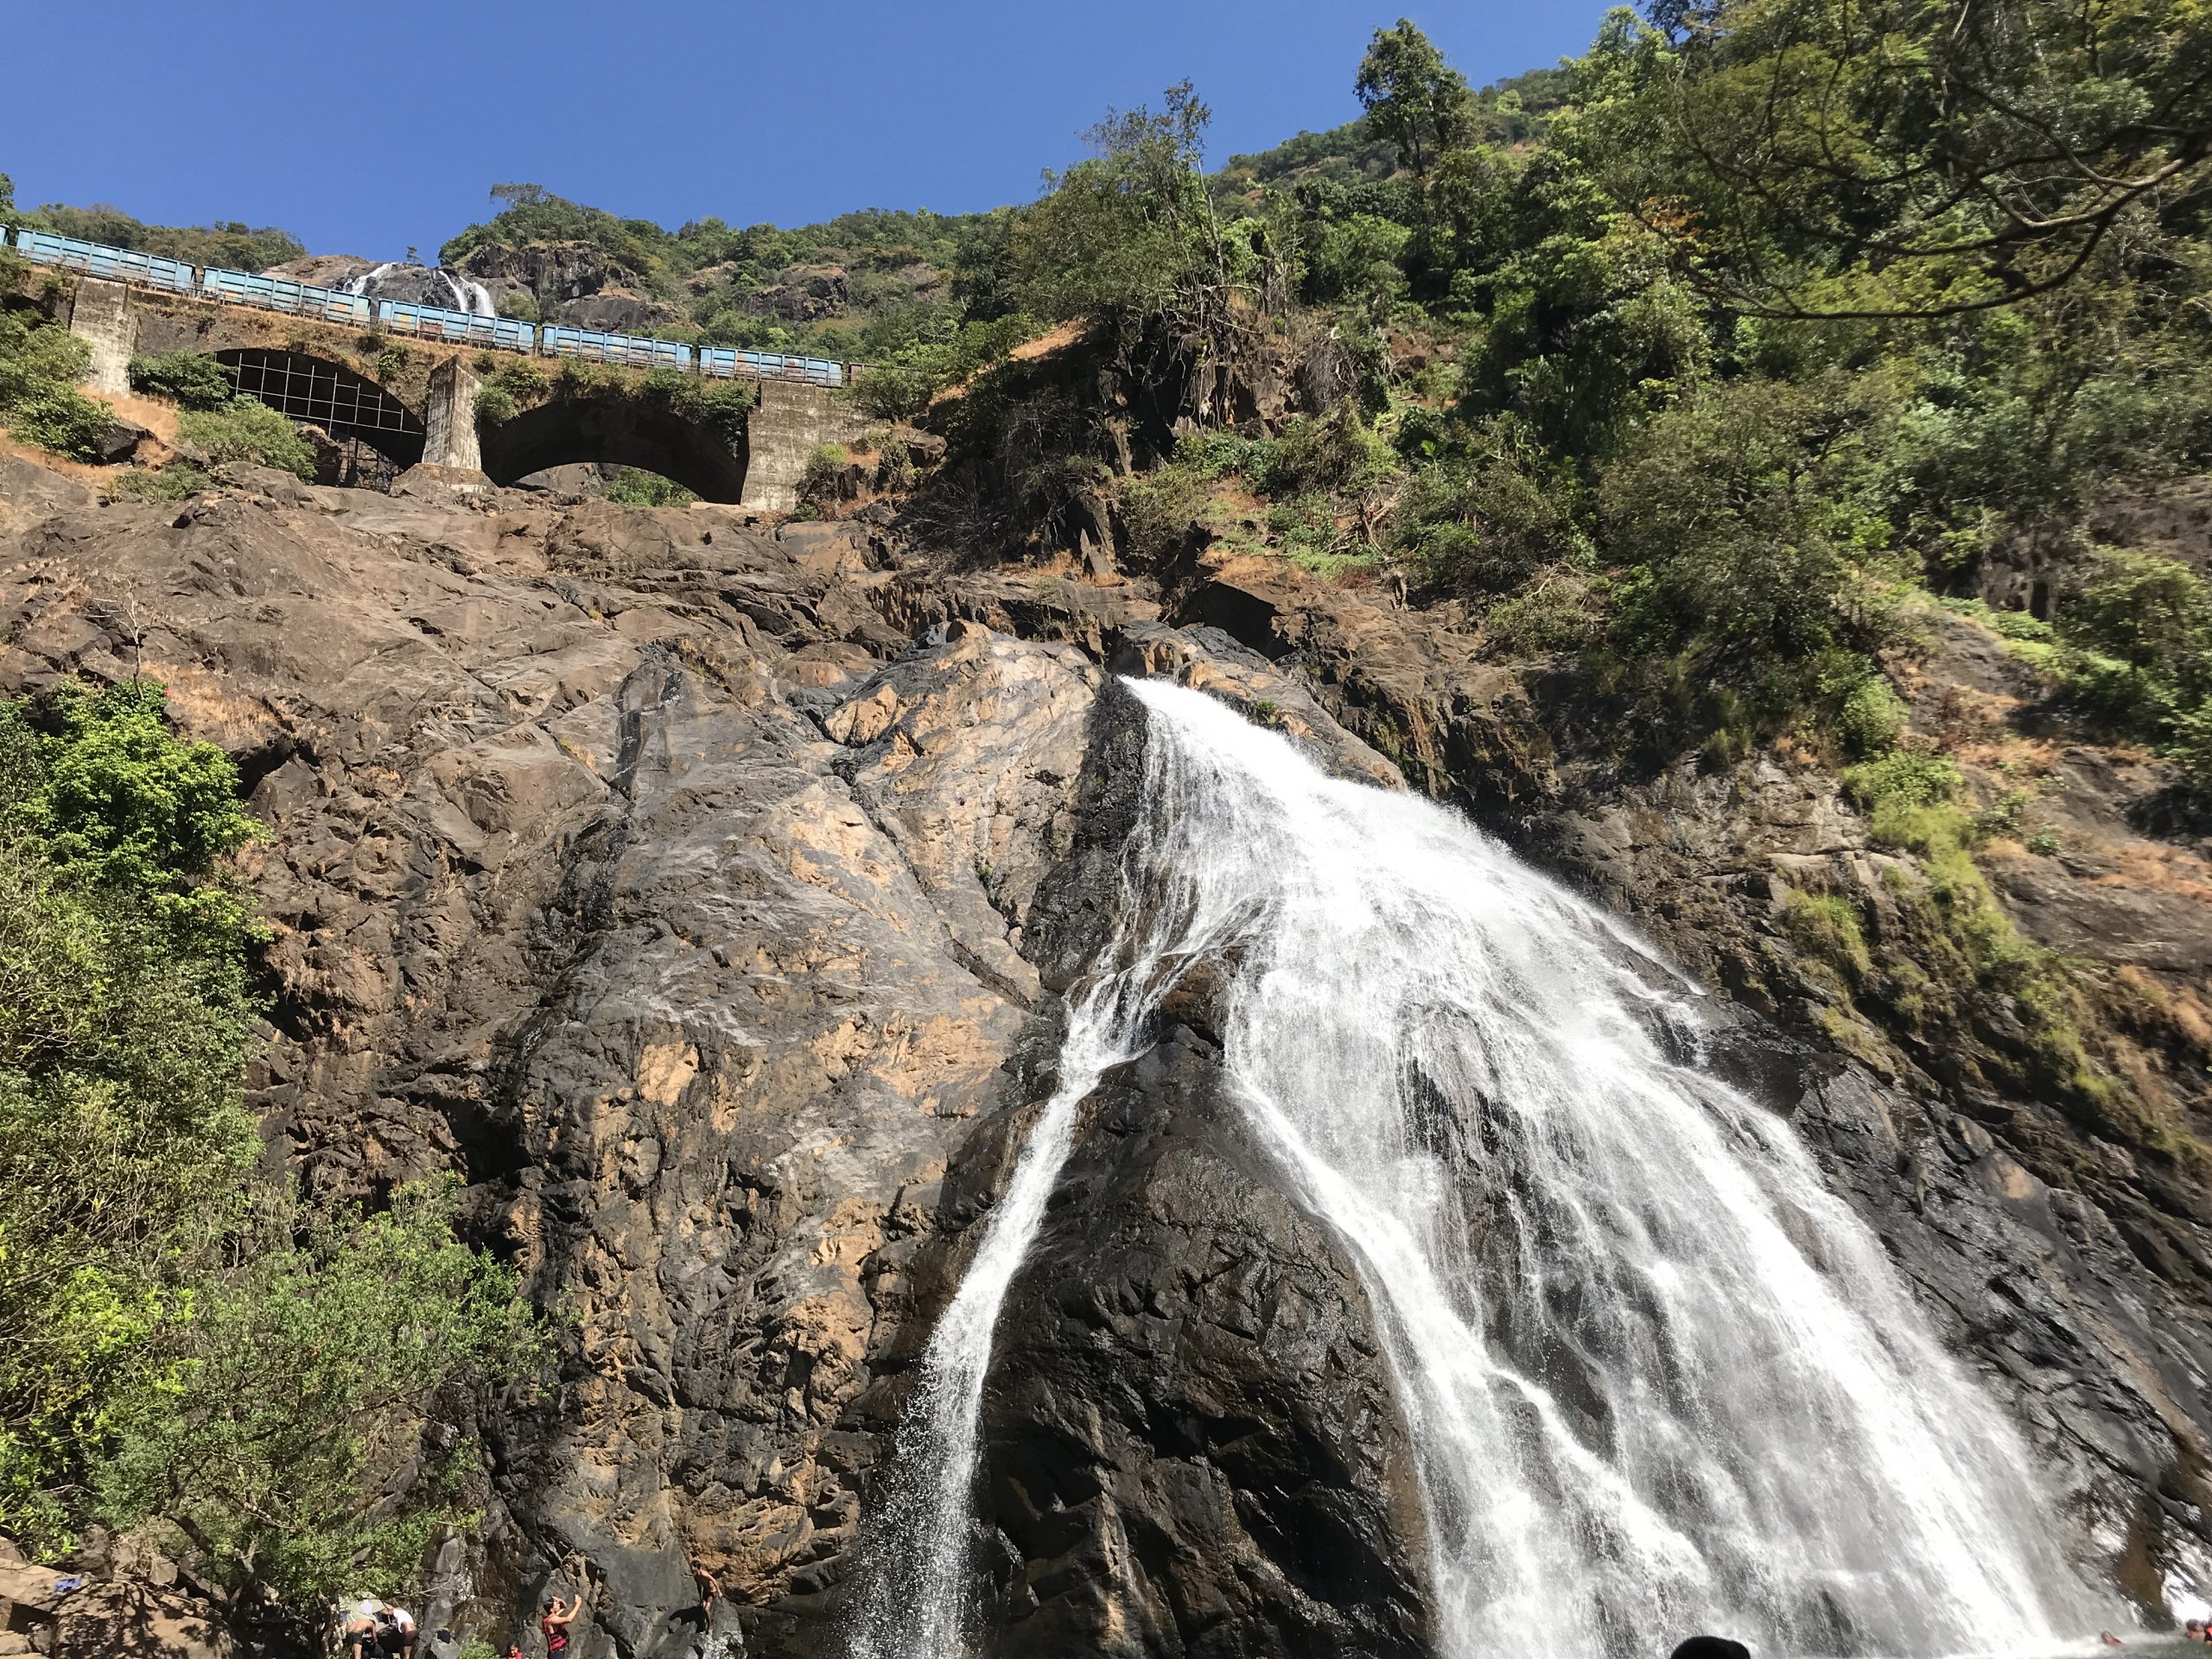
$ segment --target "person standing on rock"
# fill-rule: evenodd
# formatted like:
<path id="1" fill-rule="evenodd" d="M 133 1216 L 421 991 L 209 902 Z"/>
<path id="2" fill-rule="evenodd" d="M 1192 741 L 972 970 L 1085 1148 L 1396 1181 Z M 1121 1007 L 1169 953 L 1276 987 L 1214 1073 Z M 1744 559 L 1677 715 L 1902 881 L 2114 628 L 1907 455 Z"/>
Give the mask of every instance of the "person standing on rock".
<path id="1" fill-rule="evenodd" d="M 721 1587 L 717 1578 L 708 1568 L 695 1568 L 695 1580 L 698 1589 L 702 1630 L 711 1631 L 715 1605 L 721 1596 Z"/>
<path id="2" fill-rule="evenodd" d="M 580 1592 L 572 1604 L 567 1604 L 558 1596 L 549 1599 L 545 1605 L 545 1612 L 540 1623 L 549 1659 L 556 1659 L 566 1651 L 569 1644 L 568 1627 L 582 1610 L 585 1599 Z"/>

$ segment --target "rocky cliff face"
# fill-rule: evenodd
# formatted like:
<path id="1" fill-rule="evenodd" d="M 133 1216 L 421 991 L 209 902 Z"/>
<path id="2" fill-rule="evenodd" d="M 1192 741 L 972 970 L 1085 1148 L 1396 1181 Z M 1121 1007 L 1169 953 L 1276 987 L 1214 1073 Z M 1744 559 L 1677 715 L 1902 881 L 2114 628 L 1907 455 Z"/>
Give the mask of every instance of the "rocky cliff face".
<path id="1" fill-rule="evenodd" d="M 1883 854 L 1823 771 L 1769 754 L 1725 772 L 1606 769 L 1576 746 L 1592 711 L 1477 656 L 1450 620 L 1257 563 L 1197 561 L 1135 581 L 955 568 L 859 524 L 751 527 L 736 511 L 311 489 L 266 474 L 178 507 L 97 503 L 80 484 L 0 460 L 0 692 L 33 691 L 64 675 L 161 677 L 179 723 L 237 754 L 271 836 L 249 861 L 273 930 L 268 1057 L 254 1081 L 273 1148 L 315 1192 L 374 1194 L 433 1168 L 465 1173 L 477 1230 L 573 1316 L 551 1397 L 487 1421 L 483 1531 L 442 1552 L 432 1613 L 503 1641 L 537 1595 L 588 1585 L 582 1654 L 839 1653 L 914 1363 L 1054 1073 L 1061 995 L 1103 938 L 1145 729 L 1110 671 L 1173 674 L 1284 728 L 1344 772 L 1444 793 L 1611 899 L 1695 975 L 1745 1005 L 1711 1056 L 1797 1123 L 2045 1455 L 2081 1530 L 2141 1594 L 2204 1548 L 2206 1213 L 2186 1169 L 2033 1088 L 1997 1007 L 1923 1042 L 1862 1014 L 1785 929 L 1777 891 L 1861 885 L 1878 924 Z M 1200 975 L 1169 1000 L 1155 1049 L 1101 1082 L 1040 1246 L 1014 1287 L 986 1407 L 982 1510 L 997 1541 L 978 1566 L 999 1652 L 1409 1654 L 1423 1651 L 1422 1546 L 1402 1422 L 1358 1284 L 1325 1234 L 1287 1202 L 1217 1090 L 1210 987 Z M 2134 764 L 2025 730 L 2026 702 L 1980 639 L 1961 635 L 1910 668 L 1922 719 L 1987 719 L 1986 742 L 2046 743 L 2063 858 L 2027 853 L 1998 885 L 2028 930 L 2146 985 L 2132 1052 L 2176 1114 L 2202 1110 L 2202 1058 L 2187 1048 L 2212 930 L 2202 853 L 2129 827 Z M 690 1567 L 715 1569 L 728 1593 L 712 1633 L 699 1629 Z"/>

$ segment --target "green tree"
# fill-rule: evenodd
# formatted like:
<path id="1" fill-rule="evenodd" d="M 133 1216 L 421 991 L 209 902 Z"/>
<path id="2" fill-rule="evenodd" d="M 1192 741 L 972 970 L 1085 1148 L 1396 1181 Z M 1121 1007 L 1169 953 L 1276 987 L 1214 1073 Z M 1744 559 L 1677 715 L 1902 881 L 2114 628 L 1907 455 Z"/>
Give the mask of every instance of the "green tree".
<path id="1" fill-rule="evenodd" d="M 1185 314 L 1219 296 L 1229 277 L 1225 245 L 1200 174 L 1202 138 L 1211 113 L 1186 81 L 1167 90 L 1165 111 L 1112 111 L 1084 136 L 1097 153 L 1059 175 L 1046 174 L 1049 193 L 1021 216 L 1012 235 L 1024 303 L 1039 315 L 1128 326 L 1150 316 Z"/>
<path id="2" fill-rule="evenodd" d="M 516 1297 L 513 1273 L 457 1242 L 452 1230 L 460 1182 L 453 1177 L 400 1188 L 389 1211 L 370 1217 L 346 1208 L 315 1221 L 298 1244 L 289 1243 L 291 1216 L 280 1209 L 241 1268 L 209 1289 L 168 1350 L 167 1367 L 112 1408 L 113 1444 L 94 1474 L 102 1513 L 118 1526 L 155 1520 L 182 1535 L 204 1574 L 237 1596 L 264 1587 L 293 1607 L 310 1608 L 359 1586 L 390 1596 L 413 1584 L 435 1531 L 463 1518 L 453 1496 L 468 1448 L 461 1436 L 474 1389 L 529 1376 L 545 1355 L 540 1327 Z"/>
<path id="3" fill-rule="evenodd" d="M 304 1616 L 352 1563 L 394 1590 L 410 1577 L 430 1529 L 449 1518 L 467 1450 L 454 1432 L 470 1389 L 528 1372 L 543 1351 L 537 1322 L 515 1300 L 512 1275 L 454 1240 L 453 1183 L 401 1190 L 389 1215 L 305 1217 L 287 1184 L 269 1177 L 242 1087 L 256 1015 L 249 966 L 258 929 L 226 863 L 252 833 L 227 756 L 168 730 L 160 686 L 143 681 L 95 692 L 65 685 L 43 706 L 0 704 L 0 1531 L 50 1558 L 89 1520 L 162 1525 L 204 1580 L 241 1592 L 264 1586 Z"/>
<path id="4" fill-rule="evenodd" d="M 1654 143 L 1615 145 L 1609 158 L 1628 200 L 1644 203 L 1705 251 L 1708 280 L 1733 307 L 1768 315 L 1864 317 L 1941 315 L 2010 304 L 2075 278 L 2107 238 L 2139 213 L 2194 212 L 2212 175 L 2212 14 L 2201 5 L 2133 0 L 2083 8 L 2044 0 L 1723 0 L 1707 8 L 1662 0 L 1654 31 L 1612 24 L 1602 50 L 1631 66 L 1658 122 L 1646 128 Z"/>
<path id="5" fill-rule="evenodd" d="M 239 1095 L 252 1008 L 246 989 L 247 913 L 213 868 L 252 830 L 235 797 L 235 770 L 212 746 L 178 744 L 160 723 L 160 688 L 142 683 L 92 695 L 66 687 L 36 729 L 22 704 L 0 705 L 0 1529 L 41 1549 L 61 1545 L 83 1512 L 86 1459 L 107 1435 L 114 1398 L 152 1359 L 162 1331 L 190 1313 L 195 1279 L 241 1217 L 244 1186 L 260 1146 Z"/>
<path id="6" fill-rule="evenodd" d="M 1472 135 L 1473 111 L 1468 84 L 1415 24 L 1402 17 L 1392 29 L 1377 29 L 1358 69 L 1355 88 L 1373 132 L 1395 144 L 1402 164 L 1422 181 L 1439 160 Z"/>
<path id="7" fill-rule="evenodd" d="M 1770 730 L 1790 722 L 1808 703 L 1846 700 L 1872 671 L 1861 653 L 1881 638 L 1883 612 L 1861 589 L 1883 574 L 1885 477 L 1867 458 L 1864 431 L 1870 417 L 1846 376 L 1803 387 L 1757 379 L 1710 386 L 1640 429 L 1599 487 L 1599 524 L 1606 561 L 1615 567 L 1613 646 L 1652 683 L 1705 705 L 1704 717 Z"/>
<path id="8" fill-rule="evenodd" d="M 60 454 L 86 457 L 95 454 L 94 442 L 110 423 L 106 410 L 75 390 L 89 362 L 89 347 L 67 331 L 31 314 L 0 310 L 0 420 L 21 440 Z"/>
<path id="9" fill-rule="evenodd" d="M 133 356 L 127 370 L 133 390 L 168 399 L 189 410 L 214 410 L 227 405 L 234 393 L 231 377 L 217 359 L 198 353 L 177 352 L 154 357 Z"/>

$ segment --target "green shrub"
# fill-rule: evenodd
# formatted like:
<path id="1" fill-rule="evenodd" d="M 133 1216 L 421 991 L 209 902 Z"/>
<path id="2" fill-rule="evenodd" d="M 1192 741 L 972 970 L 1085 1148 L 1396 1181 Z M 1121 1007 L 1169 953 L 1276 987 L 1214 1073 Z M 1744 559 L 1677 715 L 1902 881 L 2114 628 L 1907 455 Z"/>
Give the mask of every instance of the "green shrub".
<path id="1" fill-rule="evenodd" d="M 54 388 L 38 391 L 17 403 L 7 414 L 8 427 L 21 440 L 58 454 L 85 459 L 98 457 L 100 441 L 113 423 L 109 410 L 69 388 Z"/>
<path id="2" fill-rule="evenodd" d="M 119 490 L 149 500 L 178 501 L 215 486 L 216 480 L 202 468 L 181 460 L 156 470 L 132 467 L 118 477 L 115 483 Z"/>
<path id="3" fill-rule="evenodd" d="M 1289 421 L 1279 436 L 1254 442 L 1242 469 L 1260 492 L 1277 499 L 1312 493 L 1355 493 L 1393 477 L 1403 470 L 1395 452 L 1362 420 L 1357 405 L 1340 402 L 1327 416 Z"/>
<path id="4" fill-rule="evenodd" d="M 286 416 L 255 399 L 240 397 L 216 410 L 188 410 L 179 416 L 179 435 L 218 461 L 245 462 L 271 467 L 311 481 L 315 475 L 315 450 Z"/>
<path id="5" fill-rule="evenodd" d="M 504 386 L 496 383 L 486 383 L 478 388 L 474 404 L 476 417 L 480 425 L 498 426 L 513 419 L 519 410 L 514 396 Z"/>
<path id="6" fill-rule="evenodd" d="M 497 390 L 519 406 L 531 405 L 543 399 L 552 388 L 552 378 L 543 367 L 527 359 L 510 356 L 499 359 L 485 375 L 479 391 L 480 402 L 485 391 Z"/>
<path id="7" fill-rule="evenodd" d="M 662 403 L 671 412 L 708 427 L 733 446 L 743 442 L 751 413 L 758 400 L 758 392 L 751 385 L 733 381 L 711 381 L 670 370 L 648 380 L 643 394 Z"/>
<path id="8" fill-rule="evenodd" d="M 814 447 L 804 467 L 797 486 L 800 499 L 819 506 L 824 503 L 835 491 L 838 479 L 849 463 L 849 456 L 843 446 L 834 443 L 823 443 Z"/>
<path id="9" fill-rule="evenodd" d="M 1844 775 L 1846 792 L 1863 810 L 1876 811 L 1885 806 L 1916 807 L 1949 802 L 1961 782 L 1956 765 L 1946 758 L 1900 749 L 1847 769 Z"/>
<path id="10" fill-rule="evenodd" d="M 0 1529 L 46 1560 L 67 1552 L 87 1522 L 153 1530 L 204 1580 L 248 1598 L 267 1590 L 304 1617 L 342 1587 L 391 1595 L 410 1586 L 434 1529 L 453 1522 L 468 1388 L 532 1370 L 543 1351 L 536 1321 L 515 1301 L 513 1275 L 454 1241 L 454 1183 L 399 1190 L 388 1216 L 308 1211 L 262 1169 L 262 1147 L 242 1091 L 257 1010 L 250 991 L 250 953 L 262 933 L 226 861 L 257 830 L 239 803 L 237 770 L 220 751 L 169 732 L 160 685 L 137 681 L 96 693 L 65 683 L 43 708 L 0 703 Z"/>
<path id="11" fill-rule="evenodd" d="M 1567 475 L 1539 476 L 1516 456 L 1496 451 L 1478 460 L 1423 467 L 1416 473 L 1394 518 L 1393 548 L 1424 581 L 1439 588 L 1471 595 L 1510 594 L 1537 574 L 1550 568 L 1587 569 L 1594 560 L 1591 543 L 1576 522 L 1576 489 Z"/>
<path id="12" fill-rule="evenodd" d="M 652 507 L 683 506 L 699 499 L 693 493 L 664 476 L 634 467 L 625 467 L 620 469 L 604 488 L 604 499 L 618 504 Z"/>
<path id="13" fill-rule="evenodd" d="M 1868 975 L 1873 966 L 1855 906 L 1839 895 L 1810 893 L 1792 889 L 1785 901 L 1779 918 L 1783 931 L 1801 950 L 1827 966 L 1844 986 L 1855 986 Z"/>
<path id="14" fill-rule="evenodd" d="M 93 1474 L 101 1511 L 120 1524 L 153 1522 L 192 1552 L 201 1571 L 233 1592 L 263 1586 L 295 1608 L 315 1607 L 367 1583 L 388 1596 L 413 1583 L 436 1532 L 466 1520 L 454 1495 L 472 1442 L 426 1440 L 420 1413 L 458 1382 L 527 1376 L 544 1351 L 536 1322 L 517 1299 L 513 1271 L 459 1243 L 453 1233 L 461 1178 L 451 1175 L 397 1190 L 389 1212 L 369 1216 L 343 1206 L 315 1218 L 296 1245 L 286 1230 L 270 1230 L 242 1267 L 209 1288 L 177 1334 L 168 1376 L 124 1399 L 113 1413 L 114 1444 Z M 397 1502 L 376 1497 L 396 1485 Z"/>
<path id="15" fill-rule="evenodd" d="M 234 394 L 231 376 L 217 359 L 197 353 L 179 352 L 152 358 L 134 355 L 129 365 L 129 381 L 135 391 L 170 400 L 188 410 L 207 410 L 223 408 Z"/>
<path id="16" fill-rule="evenodd" d="M 75 390 L 89 364 L 89 348 L 71 334 L 34 315 L 0 309 L 0 418 L 19 440 L 61 454 L 88 459 L 97 454 L 96 442 L 111 423 L 107 410 Z"/>
<path id="17" fill-rule="evenodd" d="M 1893 750 L 1910 718 L 1908 709 L 1886 677 L 1876 674 L 1859 681 L 1843 698 L 1836 719 L 1837 733 L 1852 753 L 1861 756 L 1880 756 Z"/>
<path id="18" fill-rule="evenodd" d="M 1540 576 L 1484 613 L 1481 623 L 1485 635 L 1503 650 L 1514 652 L 1541 653 L 1581 651 L 1595 644 L 1604 631 L 1604 611 L 1586 580 L 1567 570 Z"/>

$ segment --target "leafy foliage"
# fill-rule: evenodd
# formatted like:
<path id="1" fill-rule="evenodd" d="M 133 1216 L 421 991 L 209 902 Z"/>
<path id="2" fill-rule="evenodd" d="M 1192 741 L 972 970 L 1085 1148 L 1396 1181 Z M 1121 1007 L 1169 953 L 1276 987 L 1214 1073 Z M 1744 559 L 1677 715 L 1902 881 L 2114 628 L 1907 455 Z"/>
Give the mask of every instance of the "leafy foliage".
<path id="1" fill-rule="evenodd" d="M 217 461 L 245 462 L 270 467 L 311 481 L 315 475 L 315 453 L 311 445 L 284 415 L 254 398 L 240 396 L 213 410 L 188 410 L 178 417 L 179 435 Z"/>
<path id="2" fill-rule="evenodd" d="M 2212 21 L 2201 7 L 2138 0 L 2083 10 L 2034 0 L 1933 3 L 1927 0 L 1737 0 L 1708 8 L 1662 0 L 1651 31 L 1614 29 L 1605 46 L 1635 79 L 1649 111 L 1636 124 L 1643 143 L 1608 155 L 1624 200 L 1681 203 L 1671 214 L 1681 234 L 1703 247 L 1714 287 L 1738 306 L 1782 315 L 1908 316 L 2003 304 L 2070 280 L 2131 219 L 2188 201 L 2212 181 Z"/>
<path id="3" fill-rule="evenodd" d="M 291 233 L 275 227 L 250 228 L 239 222 L 219 222 L 205 226 L 166 226 L 143 224 L 117 207 L 102 204 L 81 208 L 48 203 L 22 216 L 22 222 L 54 233 L 202 265 L 257 272 L 303 257 L 307 250 Z"/>
<path id="4" fill-rule="evenodd" d="M 267 1589 L 301 1610 L 361 1576 L 395 1591 L 411 1580 L 430 1529 L 450 1517 L 463 1449 L 449 1431 L 467 1389 L 527 1371 L 542 1351 L 535 1323 L 514 1300 L 512 1276 L 455 1242 L 450 1185 L 401 1191 L 389 1215 L 303 1217 L 287 1186 L 267 1176 L 241 1088 L 256 1014 L 249 961 L 260 931 L 226 861 L 257 830 L 238 801 L 236 769 L 219 750 L 170 734 L 159 685 L 137 681 L 95 693 L 66 684 L 45 705 L 0 704 L 0 1530 L 46 1554 L 63 1551 L 87 1520 L 168 1529 L 203 1580 L 241 1593 Z"/>
<path id="5" fill-rule="evenodd" d="M 620 469 L 603 490 L 605 499 L 624 505 L 659 507 L 686 505 L 697 499 L 692 492 L 661 475 L 626 466 Z"/>
<path id="6" fill-rule="evenodd" d="M 67 455 L 88 457 L 95 454 L 94 440 L 110 423 L 106 410 L 75 390 L 89 362 L 89 349 L 67 331 L 29 314 L 0 310 L 0 420 L 19 440 Z"/>
<path id="7" fill-rule="evenodd" d="M 187 410 L 217 410 L 229 403 L 234 392 L 231 378 L 217 360 L 200 353 L 181 352 L 154 357 L 133 356 L 127 372 L 133 390 L 171 400 Z"/>
<path id="8" fill-rule="evenodd" d="M 156 1516 L 182 1535 L 212 1577 L 235 1590 L 262 1584 L 296 1607 L 320 1605 L 365 1581 L 392 1590 L 412 1582 L 435 1531 L 464 1518 L 454 1498 L 463 1446 L 425 1445 L 421 1415 L 464 1377 L 495 1382 L 526 1376 L 543 1355 L 542 1338 L 530 1313 L 515 1300 L 513 1274 L 456 1242 L 452 1230 L 459 1182 L 453 1178 L 400 1189 L 389 1212 L 369 1217 L 346 1207 L 315 1220 L 296 1245 L 279 1235 L 203 1297 L 171 1347 L 168 1374 L 116 1409 L 113 1447 L 96 1472 L 100 1506 L 113 1516 Z M 387 1506 L 373 1500 L 397 1484 L 411 1501 Z"/>

